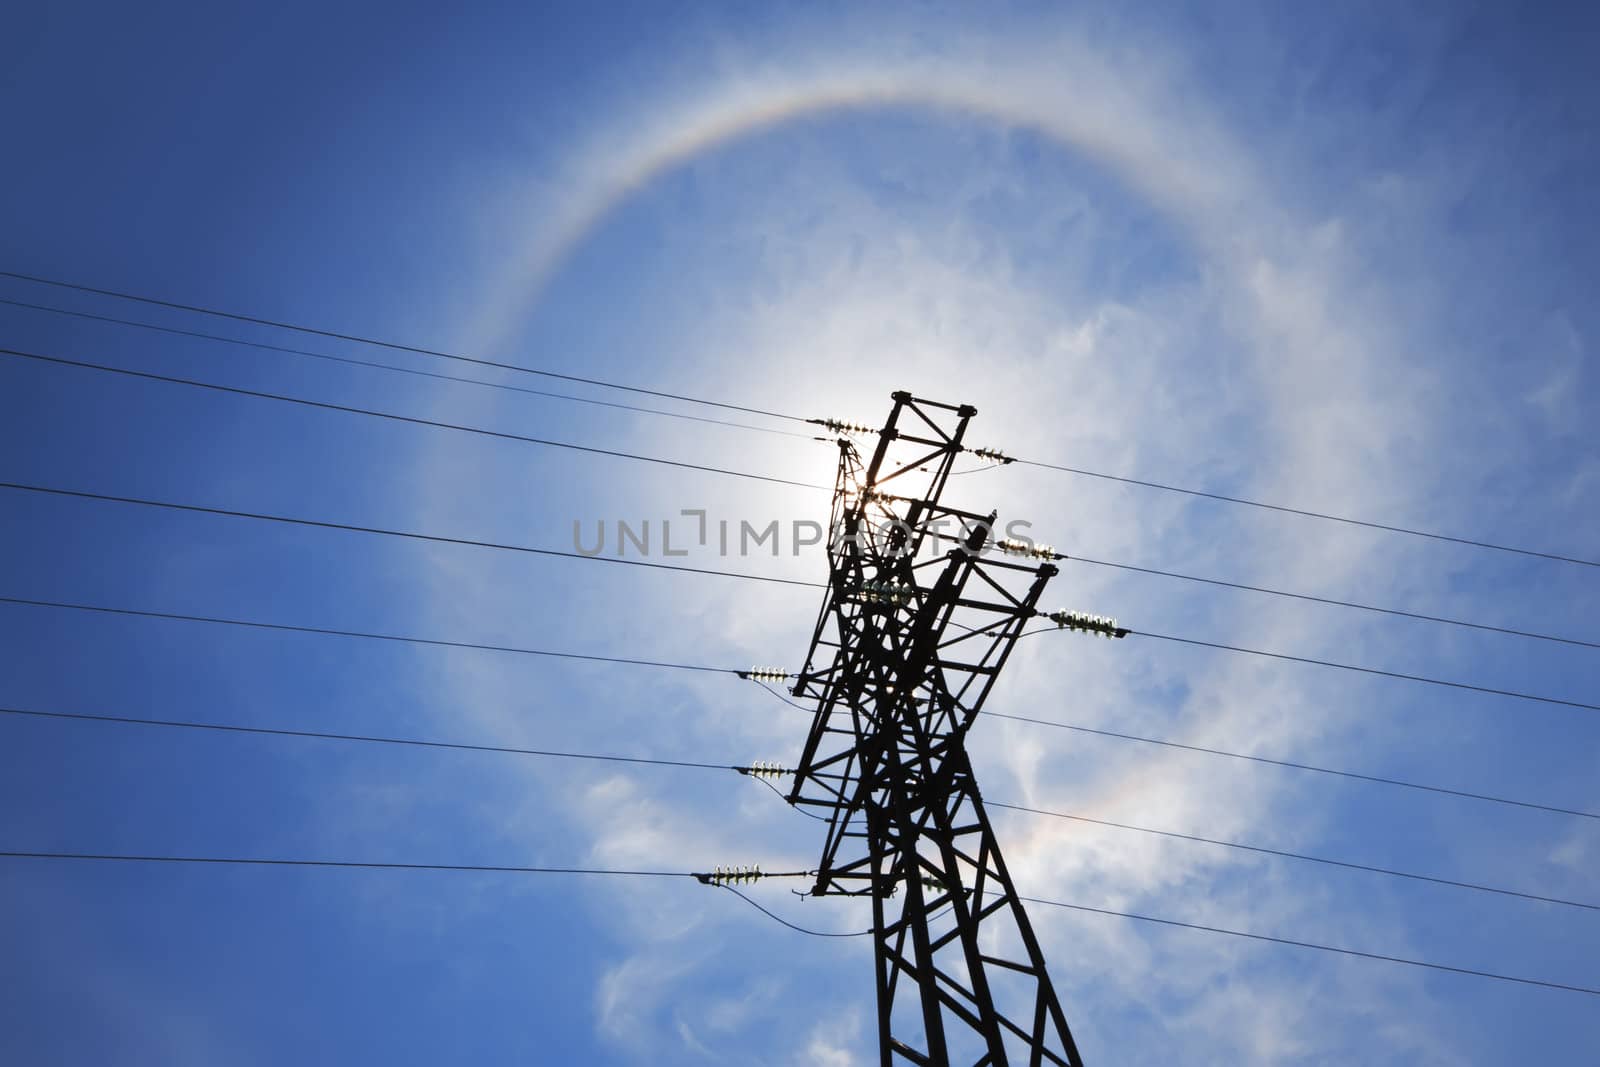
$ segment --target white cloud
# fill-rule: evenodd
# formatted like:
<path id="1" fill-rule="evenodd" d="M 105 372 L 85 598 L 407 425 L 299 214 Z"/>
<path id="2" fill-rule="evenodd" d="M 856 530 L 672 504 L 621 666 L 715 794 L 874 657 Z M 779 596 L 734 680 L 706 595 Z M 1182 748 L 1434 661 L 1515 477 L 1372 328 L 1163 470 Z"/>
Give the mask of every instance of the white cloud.
<path id="1" fill-rule="evenodd" d="M 544 279 L 617 202 L 714 147 L 725 153 L 692 173 L 720 214 L 658 221 L 670 262 L 646 281 L 703 312 L 654 331 L 651 344 L 671 365 L 648 377 L 688 393 L 754 400 L 804 412 L 871 420 L 891 387 L 978 404 L 974 434 L 1015 454 L 1151 476 L 1367 516 L 1407 516 L 1444 495 L 1437 468 L 1410 462 L 1439 438 L 1449 414 L 1425 352 L 1432 328 L 1367 276 L 1386 239 L 1357 214 L 1305 216 L 1297 195 L 1253 174 L 1249 147 L 1192 93 L 1183 65 L 1069 32 L 933 55 L 883 40 L 891 57 L 833 60 L 722 57 L 723 68 L 620 116 L 575 162 L 510 290 Z M 1407 977 L 1364 977 L 1272 950 L 1049 911 L 1037 916 L 1069 1002 L 1103 1012 L 1142 1002 L 1152 1014 L 1127 1062 L 1164 1062 L 1178 1046 L 1202 1059 L 1260 1062 L 1323 1057 L 1376 1015 L 1395 1050 L 1443 1064 L 1460 1052 L 1404 1021 L 1431 1011 L 1427 990 Z M 1353 707 L 1328 710 L 1330 684 L 1302 668 L 1192 653 L 1136 638 L 1108 650 L 1043 636 L 1021 648 L 995 706 L 1229 748 L 1363 765 L 1358 737 L 1387 728 Z M 1084 554 L 1308 591 L 1408 588 L 1422 555 L 1413 545 L 1350 531 L 1292 529 L 1281 520 L 1010 467 L 958 487 L 1031 518 L 1045 539 Z M 1024 892 L 1271 933 L 1300 930 L 1352 947 L 1397 945 L 1404 937 L 1392 914 L 1341 906 L 1283 864 L 1136 834 L 1006 815 L 1005 852 Z M 972 740 L 993 796 L 1129 822 L 1293 847 L 1315 843 L 1329 814 L 1296 779 L 992 720 Z M 600 779 L 558 809 L 606 864 L 809 860 L 807 827 L 779 829 L 784 811 L 759 791 L 740 794 L 731 819 L 726 794 L 617 778 Z M 707 580 L 637 581 L 624 612 L 586 598 L 546 634 L 614 633 L 618 647 L 721 664 L 799 655 L 815 599 Z M 1355 618 L 1162 587 L 1070 562 L 1054 595 L 1143 627 L 1360 662 L 1394 651 Z M 719 683 L 605 675 L 609 711 L 629 728 L 599 730 L 636 748 L 692 736 L 697 749 L 781 759 L 799 727 L 767 697 Z M 737 138 L 836 107 L 923 104 L 974 152 L 936 154 L 950 181 L 895 172 L 927 198 L 923 208 L 881 195 L 828 149 L 828 133 L 796 129 L 793 153 L 740 156 Z M 697 974 L 678 954 L 690 929 L 703 944 L 724 944 L 733 920 L 726 900 L 683 911 L 646 891 L 618 887 L 596 897 L 628 904 L 603 916 L 640 946 L 601 982 L 601 1027 L 614 1038 L 648 1030 L 647 1009 Z M 719 514 L 818 515 L 823 497 L 698 480 L 689 500 L 649 475 L 606 466 L 607 492 L 652 516 L 703 505 Z M 1071 205 L 1057 216 L 1039 206 L 1041 231 L 1071 218 L 1054 259 L 1038 265 L 1018 250 L 1028 236 L 986 224 L 974 206 L 993 196 L 1044 206 L 1054 196 Z M 1163 254 L 1184 267 L 1143 284 L 1106 282 L 1104 252 L 1154 224 Z M 826 455 L 772 440 L 725 451 L 730 465 L 828 479 Z M 988 123 L 1043 132 L 1067 147 L 1023 176 Z M 528 527 L 563 507 L 593 507 L 582 486 L 564 486 L 512 511 Z M 811 1062 L 848 1062 L 861 1034 L 810 1031 Z M 642 450 L 687 454 L 676 428 L 640 423 L 625 439 Z M 1411 201 L 1428 194 L 1391 173 L 1375 183 Z M 825 987 L 806 1000 L 826 1015 L 847 1007 Z M 1111 203 L 1083 191 L 1110 174 L 1122 193 Z M 1546 414 L 1560 412 L 1563 385 L 1532 395 Z M 732 279 L 706 242 L 758 275 Z M 677 1025 L 697 1043 L 715 1024 L 680 1016 Z M 503 690 L 482 677 L 460 680 L 475 699 Z M 509 298 L 500 295 L 482 318 L 499 330 Z M 816 558 L 771 565 L 814 577 Z M 1129 1035 L 1085 1026 L 1102 1048 Z M 435 482 L 441 511 L 461 487 Z M 924 127 L 902 136 L 923 148 L 936 136 Z M 1346 703 L 1373 690 L 1339 683 Z M 1139 202 L 1161 211 L 1158 225 L 1139 215 Z M 451 573 L 452 597 L 471 580 Z"/>

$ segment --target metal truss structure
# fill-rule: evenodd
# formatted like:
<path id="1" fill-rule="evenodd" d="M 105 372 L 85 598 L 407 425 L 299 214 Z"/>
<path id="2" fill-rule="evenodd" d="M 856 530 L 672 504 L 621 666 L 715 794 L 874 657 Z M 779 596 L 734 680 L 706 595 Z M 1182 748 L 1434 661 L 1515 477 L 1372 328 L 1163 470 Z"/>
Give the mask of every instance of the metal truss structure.
<path id="1" fill-rule="evenodd" d="M 925 401 L 900 391 L 869 460 L 842 436 L 828 547 L 830 577 L 807 659 L 791 692 L 817 704 L 789 799 L 825 817 L 828 828 L 813 894 L 867 895 L 872 899 L 880 1055 L 882 1064 L 1082 1064 L 1039 947 L 998 846 L 973 775 L 964 739 L 1056 568 L 1045 549 L 1022 561 L 993 554 L 996 515 L 963 511 L 940 502 L 957 458 L 974 408 Z M 1028 556 L 1027 545 L 1008 540 L 1006 548 Z"/>

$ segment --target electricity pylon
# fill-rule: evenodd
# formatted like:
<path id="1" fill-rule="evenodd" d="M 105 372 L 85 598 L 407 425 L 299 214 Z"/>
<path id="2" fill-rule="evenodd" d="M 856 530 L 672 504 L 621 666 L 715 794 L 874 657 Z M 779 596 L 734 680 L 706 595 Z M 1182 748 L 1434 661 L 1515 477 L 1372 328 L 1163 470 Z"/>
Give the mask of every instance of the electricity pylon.
<path id="1" fill-rule="evenodd" d="M 994 536 L 995 517 L 944 506 L 940 499 L 959 453 L 967 425 L 976 409 L 930 402 L 899 392 L 869 461 L 842 435 L 828 549 L 831 575 L 806 662 L 791 692 L 817 704 L 789 800 L 822 812 L 829 825 L 813 893 L 871 896 L 881 1064 L 1063 1064 L 1078 1067 L 1082 1062 L 982 802 L 964 743 L 967 731 L 988 694 L 1049 579 L 1058 572 L 1049 549 Z M 995 547 L 1033 558 L 1021 562 L 983 554 Z M 855 431 L 862 428 L 827 422 L 829 429 Z"/>

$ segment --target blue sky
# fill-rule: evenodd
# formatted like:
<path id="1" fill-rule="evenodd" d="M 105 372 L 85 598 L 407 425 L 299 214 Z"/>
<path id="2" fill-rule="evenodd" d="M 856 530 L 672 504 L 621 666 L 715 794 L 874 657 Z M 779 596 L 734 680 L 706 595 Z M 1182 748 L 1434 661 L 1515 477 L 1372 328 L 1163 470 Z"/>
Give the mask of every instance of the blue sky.
<path id="1" fill-rule="evenodd" d="M 270 12 L 52 4 L 7 20 L 0 268 L 802 414 L 878 422 L 894 388 L 978 407 L 972 438 L 1012 454 L 1586 557 L 1600 535 L 1600 450 L 1592 433 L 1596 166 L 1595 16 L 1577 7 L 1184 5 L 944 6 L 482 5 L 466 11 L 278 5 Z M 874 1060 L 869 947 L 788 932 L 726 894 L 695 885 L 477 874 L 199 868 L 0 860 L 0 1054 L 15 1063 L 497 1062 L 851 1064 Z M 4 848 L 616 867 L 806 866 L 821 835 L 755 782 L 723 774 L 6 717 L 0 724 Z M 817 604 L 813 591 L 0 492 L 0 594 L 732 666 L 800 663 Z M 6 359 L 0 361 L 0 479 L 561 549 L 579 520 L 823 518 L 827 495 Z M 805 717 L 733 679 L 0 605 L 6 706 L 734 762 L 795 759 Z M 1078 1043 L 1091 1063 L 1583 1063 L 1600 1039 L 1592 998 L 1037 908 L 1032 913 Z M 991 709 L 1592 810 L 1600 748 L 1594 713 L 1164 645 L 1049 635 L 1020 645 Z M 994 719 L 970 741 L 986 797 L 1560 897 L 1594 899 L 1600 837 L 1592 821 L 1355 783 Z M 1600 921 L 1588 912 L 1005 812 L 995 818 L 1020 889 L 1031 895 L 1580 985 L 1599 986 Z M 956 480 L 960 503 L 1030 520 L 1039 538 L 1077 555 L 1596 640 L 1591 569 L 1346 528 L 1014 466 Z M 0 305 L 4 346 L 811 481 L 832 478 L 830 446 L 185 339 Z M 1160 631 L 1596 703 L 1595 651 L 1372 616 L 1066 562 L 1046 600 Z M 461 367 L 3 280 L 0 296 L 454 373 Z M 860 929 L 863 912 L 771 885 L 755 895 L 783 916 L 823 930 Z M 783 555 L 685 562 L 818 579 L 822 555 Z"/>

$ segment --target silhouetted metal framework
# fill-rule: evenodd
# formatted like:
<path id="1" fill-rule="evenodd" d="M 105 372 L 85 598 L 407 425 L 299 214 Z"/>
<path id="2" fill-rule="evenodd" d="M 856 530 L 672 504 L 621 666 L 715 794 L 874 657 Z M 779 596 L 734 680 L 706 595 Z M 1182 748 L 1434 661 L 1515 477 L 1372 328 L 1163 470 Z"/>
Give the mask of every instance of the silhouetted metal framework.
<path id="1" fill-rule="evenodd" d="M 944 506 L 940 501 L 974 409 L 921 400 L 900 391 L 869 461 L 842 438 L 829 541 L 830 579 L 805 666 L 791 692 L 818 703 L 789 800 L 826 814 L 828 828 L 814 893 L 872 896 L 881 1063 L 1082 1064 L 1031 926 L 1013 886 L 979 794 L 963 739 L 1056 568 L 1051 562 L 1019 562 L 981 553 L 992 544 L 996 517 Z"/>

